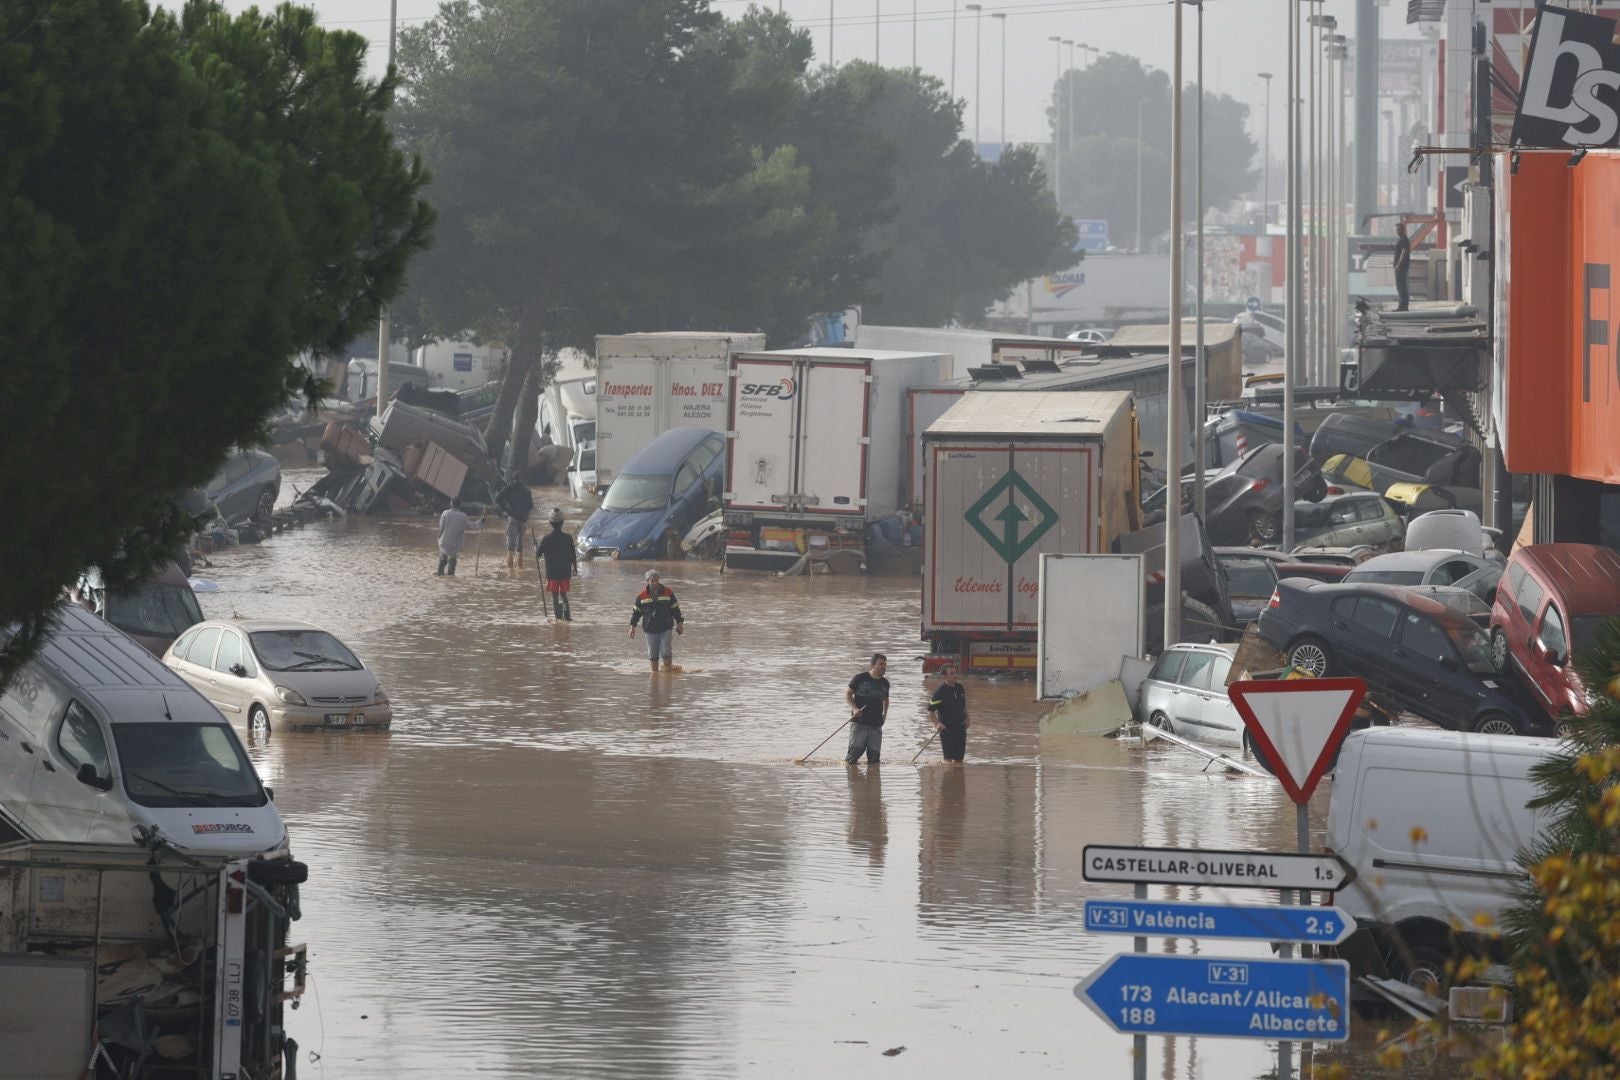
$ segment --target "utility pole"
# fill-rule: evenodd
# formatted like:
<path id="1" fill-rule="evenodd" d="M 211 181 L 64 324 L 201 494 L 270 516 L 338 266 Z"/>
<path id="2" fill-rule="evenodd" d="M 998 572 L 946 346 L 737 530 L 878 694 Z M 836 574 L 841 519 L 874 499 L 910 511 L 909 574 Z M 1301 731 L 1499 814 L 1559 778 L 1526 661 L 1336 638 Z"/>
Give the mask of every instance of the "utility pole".
<path id="1" fill-rule="evenodd" d="M 980 130 L 981 83 L 982 7 L 981 3 L 967 3 L 965 9 L 974 13 L 975 17 L 975 68 L 974 95 L 975 99 L 974 124 L 974 144 L 976 153 L 980 140 Z"/>
<path id="2" fill-rule="evenodd" d="M 1001 47 L 999 100 L 1000 106 L 1000 116 L 999 137 L 1003 154 L 1009 144 L 1006 121 L 1006 12 L 994 12 L 991 17 L 1000 24 L 1000 43 Z"/>
<path id="3" fill-rule="evenodd" d="M 828 62 L 829 66 L 835 66 L 834 53 L 835 18 L 835 0 L 829 0 L 829 30 L 828 53 Z"/>
<path id="4" fill-rule="evenodd" d="M 911 66 L 914 70 L 917 66 L 917 37 L 918 15 L 918 5 L 917 0 L 913 0 L 912 8 L 911 45 Z"/>
<path id="5" fill-rule="evenodd" d="M 1182 87 L 1183 3 L 1173 3 L 1173 52 L 1171 98 L 1170 283 L 1170 317 L 1167 380 L 1166 498 L 1163 643 L 1166 648 L 1180 641 L 1182 608 L 1180 524 L 1181 520 L 1181 459 L 1184 403 L 1181 381 L 1183 359 L 1181 352 L 1183 264 L 1182 152 Z"/>
<path id="6" fill-rule="evenodd" d="M 1270 89 L 1273 72 L 1260 72 L 1259 77 L 1265 82 L 1265 144 L 1263 152 L 1263 220 L 1267 227 L 1271 221 L 1271 213 L 1269 199 L 1272 149 L 1270 124 L 1271 114 L 1271 100 Z"/>
<path id="7" fill-rule="evenodd" d="M 1060 35 L 1052 35 L 1047 38 L 1056 45 L 1056 79 L 1053 96 L 1054 117 L 1053 130 L 1054 193 L 1058 211 L 1062 212 L 1062 193 L 1061 184 L 1063 149 L 1063 130 L 1062 40 Z"/>
<path id="8" fill-rule="evenodd" d="M 1283 389 L 1283 424 L 1285 440 L 1291 445 L 1294 431 L 1294 392 L 1297 369 L 1303 350 L 1303 294 L 1301 277 L 1299 143 L 1299 46 L 1300 24 L 1298 0 L 1284 0 L 1288 43 L 1286 86 L 1287 106 L 1287 227 L 1286 231 L 1287 271 L 1286 342 Z M 1295 471 L 1290 453 L 1283 472 L 1282 551 L 1292 552 L 1295 540 Z"/>
<path id="9" fill-rule="evenodd" d="M 1201 521 L 1205 518 L 1207 509 L 1204 475 L 1207 457 L 1204 432 L 1206 422 L 1207 364 L 1205 352 L 1204 302 L 1205 294 L 1204 253 L 1205 210 L 1203 182 L 1204 146 L 1203 114 L 1204 94 L 1203 67 L 1203 28 L 1204 0 L 1186 0 L 1197 8 L 1195 64 L 1197 90 L 1195 132 L 1195 274 L 1196 282 L 1195 305 L 1195 378 L 1194 413 L 1190 427 L 1194 449 L 1194 507 Z"/>
<path id="10" fill-rule="evenodd" d="M 391 320 L 389 308 L 385 305 L 380 313 L 378 328 L 378 365 L 376 414 L 380 417 L 387 405 L 388 375 L 388 364 L 391 342 Z M 397 0 L 390 0 L 390 11 L 388 49 L 388 68 L 391 73 L 395 62 L 397 23 Z"/>
<path id="11" fill-rule="evenodd" d="M 953 3 L 951 9 L 951 48 L 950 71 L 950 92 L 953 105 L 956 99 L 956 86 L 955 82 L 957 43 L 957 6 Z"/>
<path id="12" fill-rule="evenodd" d="M 1140 99 L 1138 105 L 1137 143 L 1136 152 L 1136 199 L 1135 222 L 1135 253 L 1140 254 L 1142 250 L 1142 152 L 1143 128 L 1143 110 L 1146 99 Z"/>
<path id="13" fill-rule="evenodd" d="M 1064 39 L 1063 44 L 1069 47 L 1069 61 L 1064 80 L 1066 84 L 1066 94 L 1069 117 L 1068 122 L 1068 145 L 1072 149 L 1076 138 L 1074 90 L 1075 78 L 1074 50 L 1075 42 L 1069 39 Z"/>
<path id="14" fill-rule="evenodd" d="M 875 66 L 881 66 L 881 0 L 874 0 L 874 62 Z"/>

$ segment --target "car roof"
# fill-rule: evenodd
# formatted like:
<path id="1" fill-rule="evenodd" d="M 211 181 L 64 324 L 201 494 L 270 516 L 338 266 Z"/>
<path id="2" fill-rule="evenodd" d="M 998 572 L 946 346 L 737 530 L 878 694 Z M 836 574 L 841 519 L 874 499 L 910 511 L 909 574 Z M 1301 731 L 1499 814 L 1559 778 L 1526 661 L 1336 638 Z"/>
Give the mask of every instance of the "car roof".
<path id="1" fill-rule="evenodd" d="M 1378 595 L 1411 608 L 1419 613 L 1453 621 L 1469 622 L 1466 618 L 1452 608 L 1426 596 L 1412 592 L 1399 586 L 1365 582 L 1347 582 L 1337 583 L 1317 582 L 1306 579 L 1282 579 L 1300 581 L 1306 591 L 1331 597 L 1340 594 L 1360 593 Z"/>
<path id="2" fill-rule="evenodd" d="M 1168 651 L 1200 651 L 1220 653 L 1230 658 L 1235 658 L 1238 647 L 1237 643 L 1207 643 L 1185 642 L 1173 644 Z"/>
<path id="3" fill-rule="evenodd" d="M 707 438 L 719 434 L 711 429 L 697 426 L 671 428 L 657 436 L 635 453 L 619 471 L 619 475 L 637 475 L 644 476 L 673 475 L 686 456 Z"/>
<path id="4" fill-rule="evenodd" d="M 122 632 L 77 604 L 63 604 L 52 610 L 56 623 L 34 658 L 73 687 L 88 690 L 156 689 L 184 693 L 190 689 L 183 679 Z"/>
<path id="5" fill-rule="evenodd" d="M 1539 576 L 1556 583 L 1569 614 L 1605 614 L 1620 611 L 1620 554 L 1608 548 L 1595 545 L 1567 543 L 1532 544 L 1521 548 L 1513 555 L 1513 559 L 1536 571 Z"/>
<path id="6" fill-rule="evenodd" d="M 1352 573 L 1364 570 L 1426 570 L 1438 564 L 1460 558 L 1476 562 L 1484 562 L 1480 557 L 1459 549 L 1421 549 L 1412 551 L 1391 552 L 1374 556 L 1353 568 Z"/>
<path id="7" fill-rule="evenodd" d="M 283 631 L 290 630 L 325 632 L 323 628 L 307 622 L 293 619 L 217 619 L 203 621 L 190 630 L 210 627 L 231 628 L 247 633 Z"/>

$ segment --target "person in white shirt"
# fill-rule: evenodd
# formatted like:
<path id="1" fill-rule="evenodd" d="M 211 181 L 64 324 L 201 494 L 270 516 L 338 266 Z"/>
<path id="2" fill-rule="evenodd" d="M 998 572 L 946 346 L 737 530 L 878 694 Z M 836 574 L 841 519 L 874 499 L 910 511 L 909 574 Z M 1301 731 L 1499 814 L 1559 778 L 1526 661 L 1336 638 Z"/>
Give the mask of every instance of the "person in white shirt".
<path id="1" fill-rule="evenodd" d="M 439 559 L 436 576 L 455 575 L 458 556 L 464 544 L 465 533 L 470 529 L 479 527 L 461 510 L 459 500 L 453 500 L 450 507 L 441 514 L 439 521 L 438 543 Z"/>

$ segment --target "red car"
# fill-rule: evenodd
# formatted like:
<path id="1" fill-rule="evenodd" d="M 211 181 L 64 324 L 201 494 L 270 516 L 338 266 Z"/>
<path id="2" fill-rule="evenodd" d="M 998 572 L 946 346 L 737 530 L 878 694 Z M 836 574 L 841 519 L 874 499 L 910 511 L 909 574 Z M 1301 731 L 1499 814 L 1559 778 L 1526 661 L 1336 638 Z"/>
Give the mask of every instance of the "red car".
<path id="1" fill-rule="evenodd" d="M 1536 697 L 1552 717 L 1587 712 L 1586 694 L 1571 657 L 1589 643 L 1603 620 L 1620 616 L 1620 555 L 1608 548 L 1584 544 L 1558 543 L 1525 546 L 1513 554 L 1498 587 L 1491 615 L 1491 645 L 1493 658 L 1502 670 L 1510 658 L 1536 692 Z"/>

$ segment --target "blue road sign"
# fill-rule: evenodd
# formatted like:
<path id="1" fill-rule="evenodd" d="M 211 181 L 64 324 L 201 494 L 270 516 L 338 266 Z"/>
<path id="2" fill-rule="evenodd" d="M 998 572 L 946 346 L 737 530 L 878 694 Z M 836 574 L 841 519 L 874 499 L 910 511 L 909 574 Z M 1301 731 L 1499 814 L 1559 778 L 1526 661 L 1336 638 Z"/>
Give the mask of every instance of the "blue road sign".
<path id="1" fill-rule="evenodd" d="M 1076 220 L 1077 234 L 1076 250 L 1087 251 L 1103 251 L 1109 246 L 1109 228 L 1107 220 L 1087 219 Z"/>
<path id="2" fill-rule="evenodd" d="M 1265 960 L 1237 957 L 1185 956 L 1119 953 L 1075 987 L 1074 994 L 1118 1032 L 1129 1034 L 1248 1038 L 1274 1040 L 1336 1042 L 1349 1038 L 1349 964 L 1342 960 Z"/>
<path id="3" fill-rule="evenodd" d="M 1256 312 L 1260 310 L 1262 306 L 1260 299 L 1256 296 L 1250 295 L 1246 301 L 1246 309 L 1250 312 Z"/>
<path id="4" fill-rule="evenodd" d="M 1343 911 L 1334 907 L 1206 904 L 1189 902 L 1146 900 L 1088 900 L 1084 902 L 1085 928 L 1094 933 L 1163 937 L 1219 938 L 1314 944 L 1339 945 L 1355 930 L 1355 922 Z"/>

